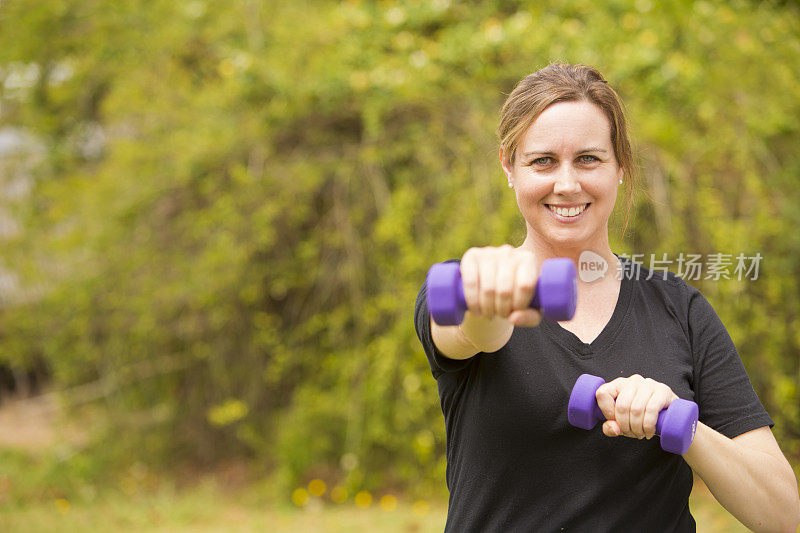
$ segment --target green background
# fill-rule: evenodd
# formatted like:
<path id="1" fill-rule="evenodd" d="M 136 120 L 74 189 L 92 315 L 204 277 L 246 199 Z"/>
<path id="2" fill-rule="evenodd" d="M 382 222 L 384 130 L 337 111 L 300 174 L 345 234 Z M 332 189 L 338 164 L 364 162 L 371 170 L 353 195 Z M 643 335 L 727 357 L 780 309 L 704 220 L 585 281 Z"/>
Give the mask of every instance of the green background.
<path id="1" fill-rule="evenodd" d="M 6 502 L 48 497 L 44 486 L 81 501 L 84 487 L 129 474 L 131 463 L 161 474 L 211 470 L 239 461 L 283 500 L 314 477 L 356 491 L 393 491 L 424 499 L 446 498 L 443 425 L 435 381 L 413 330 L 413 302 L 430 264 L 461 255 L 470 246 L 522 243 L 525 227 L 497 160 L 498 108 L 519 78 L 557 60 L 596 66 L 626 102 L 640 174 L 631 224 L 623 236 L 619 216 L 612 221 L 612 249 L 618 253 L 762 254 L 758 280 L 692 280 L 711 302 L 736 343 L 756 391 L 775 422 L 774 435 L 796 469 L 800 462 L 800 317 L 798 311 L 800 256 L 800 18 L 795 2 L 613 1 L 516 2 L 512 1 L 297 2 L 136 0 L 7 0 L 0 4 L 0 130 L 21 142 L 0 157 L 0 364 L 13 369 L 40 369 L 64 414 L 88 431 L 80 445 L 63 444 L 31 486 L 7 491 Z"/>

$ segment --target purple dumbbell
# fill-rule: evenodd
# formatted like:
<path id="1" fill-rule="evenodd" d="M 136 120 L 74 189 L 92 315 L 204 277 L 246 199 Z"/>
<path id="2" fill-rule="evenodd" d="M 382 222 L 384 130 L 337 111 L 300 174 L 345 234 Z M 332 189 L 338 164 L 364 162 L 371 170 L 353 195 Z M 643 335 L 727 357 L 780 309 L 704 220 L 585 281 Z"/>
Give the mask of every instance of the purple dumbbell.
<path id="1" fill-rule="evenodd" d="M 660 441 L 662 449 L 668 452 L 682 455 L 687 452 L 694 438 L 699 411 L 697 403 L 679 398 L 672 401 L 668 408 L 661 411 L 658 415 L 656 426 L 656 434 L 660 436 Z M 588 374 L 584 374 L 579 377 L 574 386 L 570 396 L 568 408 L 568 420 L 571 425 L 588 430 L 592 429 L 598 421 L 606 419 L 599 407 L 595 395 L 598 388 L 606 382 L 602 378 Z"/>
<path id="2" fill-rule="evenodd" d="M 543 262 L 530 307 L 541 310 L 545 318 L 557 321 L 570 320 L 574 316 L 577 298 L 577 278 L 574 263 L 569 258 L 553 258 Z M 447 326 L 457 325 L 462 322 L 467 306 L 464 295 L 459 263 L 440 263 L 432 266 L 427 274 L 427 303 L 433 319 L 438 325 Z"/>

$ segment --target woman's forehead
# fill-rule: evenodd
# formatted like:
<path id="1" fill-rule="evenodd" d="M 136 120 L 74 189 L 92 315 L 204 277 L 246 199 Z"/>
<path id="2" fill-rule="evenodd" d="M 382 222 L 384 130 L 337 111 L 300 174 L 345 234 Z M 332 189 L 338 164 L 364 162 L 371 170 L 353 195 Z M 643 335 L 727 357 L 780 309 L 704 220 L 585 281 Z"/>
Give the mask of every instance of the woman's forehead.
<path id="1" fill-rule="evenodd" d="M 589 102 L 559 102 L 549 107 L 541 113 L 524 134 L 520 144 L 521 152 L 526 152 L 536 150 L 548 151 L 559 146 L 581 145 L 602 147 L 607 149 L 611 147 L 611 131 L 610 124 L 605 114 L 600 107 Z"/>

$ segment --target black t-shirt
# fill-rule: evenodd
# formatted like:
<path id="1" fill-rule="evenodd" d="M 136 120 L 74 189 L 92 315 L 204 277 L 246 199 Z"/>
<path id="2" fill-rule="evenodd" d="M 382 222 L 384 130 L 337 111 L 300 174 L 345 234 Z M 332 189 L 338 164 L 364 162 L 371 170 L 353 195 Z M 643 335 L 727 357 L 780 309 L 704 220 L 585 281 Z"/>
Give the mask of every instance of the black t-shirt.
<path id="1" fill-rule="evenodd" d="M 591 431 L 574 428 L 566 421 L 569 394 L 578 376 L 587 372 L 607 380 L 639 374 L 667 384 L 679 397 L 697 402 L 701 422 L 730 438 L 773 423 L 757 397 L 735 347 L 716 313 L 699 291 L 671 273 L 653 273 L 638 264 L 622 259 L 626 272 L 610 322 L 589 345 L 555 322 L 544 320 L 536 328 L 515 328 L 509 342 L 495 353 L 480 353 L 467 360 L 452 360 L 440 353 L 432 342 L 425 287 L 420 292 L 415 305 L 415 326 L 437 383 L 445 422 L 449 508 L 445 530 L 454 532 L 565 531 L 696 531 L 688 504 L 693 481 L 691 469 L 681 456 L 662 451 L 658 437 L 648 440 L 604 436 L 600 423 Z"/>

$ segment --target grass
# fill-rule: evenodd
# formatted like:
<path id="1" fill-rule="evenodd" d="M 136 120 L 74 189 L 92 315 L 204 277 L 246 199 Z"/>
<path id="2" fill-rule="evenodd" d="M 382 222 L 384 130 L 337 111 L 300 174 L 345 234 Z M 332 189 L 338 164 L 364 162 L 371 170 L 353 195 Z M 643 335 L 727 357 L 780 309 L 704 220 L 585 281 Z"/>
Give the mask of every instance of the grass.
<path id="1" fill-rule="evenodd" d="M 14 533 L 107 531 L 124 532 L 234 532 L 267 531 L 271 533 L 310 531 L 326 533 L 361 531 L 396 533 L 442 532 L 446 517 L 446 501 L 415 502 L 403 497 L 375 500 L 350 496 L 344 503 L 332 503 L 331 490 L 308 487 L 295 492 L 302 496 L 295 499 L 303 506 L 291 504 L 293 494 L 276 495 L 272 486 L 245 481 L 248 468 L 242 465 L 213 475 L 195 476 L 190 483 L 179 483 L 136 463 L 121 472 L 109 473 L 113 464 L 119 465 L 119 458 L 90 452 L 84 447 L 85 439 L 77 439 L 42 412 L 11 412 L 6 408 L 0 413 L 0 447 L 0 532 Z M 690 506 L 701 533 L 748 531 L 719 505 L 700 481 L 692 493 Z M 310 491 L 321 497 L 309 496 Z"/>
<path id="2" fill-rule="evenodd" d="M 443 506 L 431 506 L 424 513 L 409 503 L 400 502 L 392 511 L 383 510 L 376 506 L 364 509 L 352 504 L 323 504 L 317 499 L 302 509 L 290 504 L 276 504 L 260 500 L 245 492 L 227 493 L 215 482 L 207 481 L 191 489 L 179 491 L 164 487 L 155 492 L 129 497 L 116 491 L 90 502 L 70 503 L 66 498 L 40 502 L 0 510 L 0 530 L 7 532 L 81 532 L 85 531 L 188 532 L 237 532 L 258 531 L 283 532 L 306 531 L 337 532 L 365 531 L 414 532 L 422 533 L 442 531 L 446 510 Z"/>
<path id="3" fill-rule="evenodd" d="M 233 491 L 228 490 L 210 476 L 195 486 L 179 490 L 164 481 L 154 490 L 124 488 L 108 488 L 102 493 L 87 493 L 73 501 L 66 498 L 41 498 L 35 501 L 0 505 L 0 531 L 33 533 L 42 532 L 114 531 L 123 532 L 243 532 L 268 530 L 272 533 L 303 531 L 328 532 L 377 531 L 391 533 L 415 533 L 442 532 L 446 516 L 446 502 L 415 504 L 400 498 L 395 508 L 383 508 L 375 503 L 363 509 L 350 501 L 342 504 L 324 503 L 322 498 L 311 498 L 303 508 L 287 503 L 277 503 L 259 495 L 258 491 L 247 487 Z M 725 532 L 748 531 L 716 502 L 704 486 L 699 485 L 693 493 L 690 505 L 700 532 Z"/>

